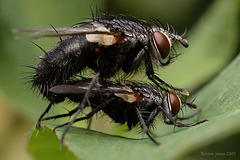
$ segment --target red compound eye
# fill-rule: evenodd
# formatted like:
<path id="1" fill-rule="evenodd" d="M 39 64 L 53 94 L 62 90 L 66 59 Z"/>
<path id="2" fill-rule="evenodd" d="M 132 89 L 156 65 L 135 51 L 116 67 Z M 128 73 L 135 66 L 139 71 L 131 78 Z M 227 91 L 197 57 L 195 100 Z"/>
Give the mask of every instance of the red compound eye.
<path id="1" fill-rule="evenodd" d="M 170 50 L 170 43 L 166 36 L 167 35 L 162 34 L 164 33 L 158 32 L 154 32 L 153 35 L 155 43 L 158 49 L 161 56 L 161 58 L 165 59 L 165 58 L 169 56 Z"/>
<path id="2" fill-rule="evenodd" d="M 175 94 L 173 93 L 169 93 L 168 96 L 169 102 L 172 112 L 173 115 L 179 114 L 177 113 L 180 111 L 181 105 L 181 101 L 179 97 Z"/>

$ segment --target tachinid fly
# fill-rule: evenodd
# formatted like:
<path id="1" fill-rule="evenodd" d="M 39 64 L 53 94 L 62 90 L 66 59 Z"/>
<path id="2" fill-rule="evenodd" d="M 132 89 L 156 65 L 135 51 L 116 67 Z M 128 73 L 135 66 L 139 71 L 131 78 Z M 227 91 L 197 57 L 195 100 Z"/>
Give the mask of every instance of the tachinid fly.
<path id="1" fill-rule="evenodd" d="M 169 85 L 155 75 L 153 65 L 160 66 L 164 66 L 170 63 L 177 55 L 172 46 L 177 41 L 181 43 L 184 47 L 188 47 L 188 43 L 186 39 L 183 38 L 184 34 L 180 36 L 175 33 L 174 29 L 171 30 L 169 26 L 165 27 L 162 24 L 159 20 L 152 18 L 150 22 L 132 16 L 120 15 L 117 16 L 100 12 L 97 11 L 95 15 L 88 19 L 71 27 L 48 28 L 18 29 L 13 30 L 19 32 L 46 33 L 53 33 L 36 37 L 29 37 L 34 39 L 59 37 L 60 41 L 51 49 L 47 52 L 40 47 L 45 53 L 45 55 L 39 57 L 41 61 L 38 66 L 35 67 L 35 72 L 32 77 L 32 82 L 33 86 L 38 88 L 43 95 L 50 99 L 53 98 L 48 95 L 49 89 L 54 86 L 64 84 L 77 75 L 81 74 L 84 69 L 88 68 L 92 69 L 95 73 L 99 73 L 99 78 L 104 79 L 113 77 L 121 70 L 125 73 L 122 77 L 133 74 L 139 71 L 139 68 L 143 60 L 145 67 L 145 72 L 149 79 L 164 90 L 169 91 L 169 90 L 179 91 L 183 94 L 188 95 L 187 91 Z"/>
<path id="2" fill-rule="evenodd" d="M 88 106 L 91 106 L 91 111 L 87 115 L 83 117 L 77 118 L 79 112 L 83 110 L 87 105 L 84 106 L 82 110 L 78 107 L 66 114 L 62 114 L 50 117 L 43 118 L 45 114 L 49 111 L 53 103 L 51 103 L 46 111 L 42 115 L 41 121 L 60 118 L 69 116 L 74 115 L 76 118 L 71 121 L 58 126 L 54 130 L 60 127 L 74 123 L 78 121 L 90 119 L 94 115 L 100 111 L 102 111 L 117 123 L 123 124 L 127 123 L 129 130 L 130 130 L 138 124 L 142 129 L 155 144 L 160 145 L 150 134 L 149 129 L 152 126 L 155 119 L 160 113 L 165 123 L 169 125 L 173 125 L 179 127 L 189 127 L 194 126 L 207 121 L 208 120 L 203 120 L 195 123 L 183 124 L 177 121 L 190 118 L 197 114 L 187 117 L 183 118 L 178 117 L 178 114 L 184 104 L 192 108 L 198 108 L 195 104 L 183 101 L 177 94 L 168 92 L 163 92 L 156 87 L 152 85 L 144 83 L 135 82 L 127 81 L 121 83 L 119 82 L 112 82 L 108 81 L 108 87 L 104 87 L 101 83 L 95 83 L 95 85 L 89 93 L 88 97 Z M 89 90 L 88 86 L 89 86 L 91 82 L 90 78 L 85 80 L 77 81 L 62 85 L 58 85 L 49 89 L 50 93 L 54 94 L 56 98 L 62 101 L 67 98 L 71 101 L 78 103 L 82 102 L 86 94 Z M 67 131 L 67 130 L 65 130 L 62 136 L 62 141 Z"/>

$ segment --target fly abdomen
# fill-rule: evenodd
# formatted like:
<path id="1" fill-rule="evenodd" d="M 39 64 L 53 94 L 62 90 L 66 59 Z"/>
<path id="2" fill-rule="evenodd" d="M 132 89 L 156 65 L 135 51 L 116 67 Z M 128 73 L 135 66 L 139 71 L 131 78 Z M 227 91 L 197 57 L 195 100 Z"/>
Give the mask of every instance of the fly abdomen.
<path id="1" fill-rule="evenodd" d="M 36 71 L 33 77 L 33 86 L 38 87 L 40 91 L 43 95 L 48 97 L 48 89 L 56 85 L 63 84 L 72 77 L 83 70 L 86 66 L 90 65 L 96 56 L 94 56 L 94 46 L 89 45 L 97 45 L 93 43 L 89 43 L 86 39 L 85 35 L 77 36 L 67 37 L 58 42 L 56 45 L 43 56 L 41 58 L 42 60 L 36 69 Z"/>

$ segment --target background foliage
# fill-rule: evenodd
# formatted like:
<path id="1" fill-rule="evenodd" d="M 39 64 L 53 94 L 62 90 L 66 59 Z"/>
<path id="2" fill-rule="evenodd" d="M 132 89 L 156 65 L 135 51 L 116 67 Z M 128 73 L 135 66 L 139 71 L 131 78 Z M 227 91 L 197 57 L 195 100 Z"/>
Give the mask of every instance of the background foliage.
<path id="1" fill-rule="evenodd" d="M 137 156 L 147 157 L 151 155 L 155 157 L 170 158 L 192 157 L 197 158 L 213 158 L 209 156 L 201 156 L 202 151 L 211 153 L 232 151 L 239 146 L 233 145 L 239 141 L 239 96 L 239 57 L 234 60 L 229 67 L 225 68 L 236 56 L 239 52 L 239 8 L 240 2 L 236 0 L 197 1 L 181 0 L 177 1 L 153 0 L 147 3 L 143 0 L 122 1 L 110 0 L 91 1 L 75 0 L 66 1 L 62 0 L 43 1 L 21 0 L 1 0 L 0 6 L 0 79 L 0 159 L 17 159 L 29 159 L 33 158 L 25 151 L 27 132 L 33 125 L 47 105 L 47 101 L 40 98 L 28 88 L 24 80 L 19 78 L 29 75 L 30 69 L 20 66 L 25 63 L 38 64 L 33 59 L 38 55 L 44 54 L 38 48 L 27 41 L 15 41 L 11 28 L 29 28 L 39 26 L 47 26 L 51 24 L 55 26 L 68 26 L 78 22 L 80 18 L 90 17 L 89 3 L 108 12 L 131 14 L 140 17 L 158 17 L 163 23 L 168 22 L 180 33 L 184 32 L 186 26 L 188 30 L 190 47 L 186 49 L 176 46 L 177 52 L 184 52 L 174 63 L 158 71 L 163 79 L 175 86 L 184 87 L 193 92 L 198 91 L 194 96 L 199 107 L 204 109 L 199 119 L 209 119 L 209 123 L 189 129 L 176 129 L 176 133 L 172 133 L 173 127 L 165 126 L 160 120 L 159 125 L 154 132 L 159 136 L 158 140 L 163 143 L 162 148 L 153 147 L 148 139 L 137 140 L 115 137 L 84 129 L 72 128 L 67 137 L 70 146 L 60 151 L 56 136 L 47 129 L 41 132 L 31 131 L 28 149 L 33 157 L 37 159 L 46 158 L 46 151 L 53 150 L 52 156 L 62 155 L 61 158 L 67 157 L 88 159 L 115 158 L 119 154 L 133 158 Z M 107 124 L 98 118 L 91 129 L 107 133 L 135 138 L 140 138 L 144 137 L 134 132 L 129 133 L 123 132 L 124 127 L 117 128 L 112 124 Z M 57 39 L 34 41 L 47 50 L 57 41 Z M 63 104 L 57 106 L 51 113 L 66 112 L 64 107 L 74 107 Z M 116 148 L 109 152 L 110 146 Z M 186 115 L 192 112 L 186 109 Z M 61 135 L 61 129 L 56 134 Z M 221 144 L 227 147 L 220 148 Z M 135 149 L 130 150 L 127 146 Z M 105 146 L 100 146 L 104 142 Z M 173 155 L 170 151 L 175 151 Z"/>

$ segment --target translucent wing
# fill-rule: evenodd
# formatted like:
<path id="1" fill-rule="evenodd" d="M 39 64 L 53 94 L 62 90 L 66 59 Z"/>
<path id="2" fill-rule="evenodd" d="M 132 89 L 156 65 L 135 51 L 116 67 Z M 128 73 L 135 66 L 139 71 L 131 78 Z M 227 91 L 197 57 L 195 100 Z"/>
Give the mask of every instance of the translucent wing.
<path id="1" fill-rule="evenodd" d="M 114 32 L 110 32 L 110 30 L 105 27 L 101 24 L 97 23 L 86 23 L 80 24 L 82 23 L 69 27 L 42 27 L 26 29 L 11 29 L 13 30 L 11 31 L 16 33 L 21 32 L 30 33 L 38 36 L 24 37 L 15 37 L 18 39 L 38 39 L 51 38 L 67 36 L 79 35 L 88 34 L 97 34 L 114 35 L 118 35 L 119 33 Z M 38 35 L 40 34 L 45 34 L 43 35 Z"/>
<path id="2" fill-rule="evenodd" d="M 132 103 L 137 101 L 142 97 L 139 93 L 135 93 L 130 87 L 125 85 L 121 86 L 117 85 L 111 85 L 107 87 L 104 87 L 100 85 L 96 85 L 96 87 L 91 90 L 91 93 L 97 93 L 102 94 L 107 93 L 111 93 L 129 103 Z M 85 94 L 89 89 L 88 87 L 89 85 L 90 84 L 83 81 L 73 85 L 60 85 L 52 87 L 49 91 L 56 94 L 70 95 L 74 94 L 79 95 Z"/>
<path id="3" fill-rule="evenodd" d="M 69 27 L 58 27 L 56 28 L 52 26 L 52 27 L 31 28 L 29 29 L 13 29 L 12 31 L 16 33 L 17 32 L 23 32 L 30 33 L 35 35 L 37 36 L 23 37 L 17 36 L 14 38 L 19 39 L 37 39 L 52 38 L 68 36 L 81 35 L 86 35 L 86 38 L 89 42 L 98 43 L 102 45 L 110 45 L 114 44 L 123 39 L 122 34 L 119 32 L 112 32 L 101 24 L 97 23 L 88 23 L 80 24 L 82 23 Z"/>
<path id="4" fill-rule="evenodd" d="M 51 88 L 50 89 L 49 91 L 53 93 L 60 94 L 84 94 L 89 90 L 88 85 L 88 83 L 86 83 L 82 82 L 84 83 L 79 83 L 75 85 L 58 85 Z M 115 86 L 103 87 L 100 85 L 92 89 L 91 93 L 114 93 L 119 94 L 117 93 L 126 94 L 132 94 L 134 93 L 130 88 L 126 87 Z"/>

